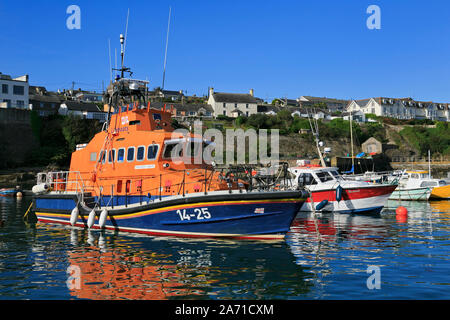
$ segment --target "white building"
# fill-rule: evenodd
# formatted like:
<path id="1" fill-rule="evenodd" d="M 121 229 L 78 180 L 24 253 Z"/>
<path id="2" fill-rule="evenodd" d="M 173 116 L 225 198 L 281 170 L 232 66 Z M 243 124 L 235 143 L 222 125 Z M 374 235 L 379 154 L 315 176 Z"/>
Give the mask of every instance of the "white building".
<path id="1" fill-rule="evenodd" d="M 8 108 L 29 109 L 29 85 L 28 81 L 29 77 L 26 75 L 16 78 L 11 78 L 11 76 L 0 73 L 0 107 L 4 108 Z"/>
<path id="2" fill-rule="evenodd" d="M 214 88 L 210 88 L 209 93 L 208 104 L 211 105 L 214 111 L 214 116 L 223 115 L 227 116 L 232 117 L 238 113 L 236 110 L 240 111 L 242 115 L 249 116 L 257 113 L 257 107 L 260 100 L 254 97 L 254 92 L 252 88 L 248 94 L 224 93 L 214 92 Z"/>
<path id="3" fill-rule="evenodd" d="M 92 103 L 88 103 L 72 101 L 64 101 L 59 108 L 58 113 L 65 116 L 68 115 L 72 115 L 87 119 L 96 119 L 102 122 L 106 122 L 107 113 L 100 110 L 96 105 Z"/>
<path id="4" fill-rule="evenodd" d="M 402 99 L 395 98 L 379 97 L 377 98 L 373 98 L 361 100 L 352 100 L 347 107 L 347 112 L 361 111 L 365 114 L 374 114 L 383 117 L 389 117 L 399 119 L 425 119 L 445 121 L 450 121 L 450 113 L 448 104 L 430 102 L 416 101 L 410 98 L 400 98 Z"/>

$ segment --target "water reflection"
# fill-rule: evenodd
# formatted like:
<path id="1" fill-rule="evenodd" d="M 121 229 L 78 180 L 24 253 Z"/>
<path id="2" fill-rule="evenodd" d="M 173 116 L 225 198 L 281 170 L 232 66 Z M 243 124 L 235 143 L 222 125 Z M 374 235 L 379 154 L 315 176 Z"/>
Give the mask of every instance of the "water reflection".
<path id="1" fill-rule="evenodd" d="M 0 217 L 5 223 L 0 229 L 0 298 L 5 299 L 238 299 L 267 299 L 342 298 L 349 299 L 420 298 L 425 297 L 448 298 L 448 275 L 450 227 L 450 201 L 418 202 L 391 201 L 380 215 L 370 216 L 343 214 L 324 214 L 320 216 L 302 213 L 297 216 L 285 241 L 276 242 L 208 240 L 194 240 L 170 238 L 156 238 L 87 230 L 56 225 L 25 223 L 22 217 L 32 199 L 19 200 L 0 198 Z M 369 292 L 366 286 L 368 265 L 380 266 L 382 271 L 382 290 Z M 400 204 L 408 209 L 408 216 L 405 222 L 397 220 L 395 210 Z M 68 271 L 79 270 L 79 283 Z"/>
<path id="2" fill-rule="evenodd" d="M 69 239 L 70 246 L 67 250 L 67 261 L 70 266 L 79 268 L 80 281 L 76 283 L 71 274 L 66 274 L 69 293 L 72 297 L 83 299 L 143 299 L 147 300 L 176 299 L 254 299 L 281 298 L 293 295 L 300 296 L 308 291 L 309 286 L 304 280 L 307 274 L 290 262 L 290 254 L 284 242 L 261 242 L 213 240 L 193 240 L 166 238 L 132 237 L 127 235 L 77 229 L 63 228 Z M 47 227 L 38 225 L 38 233 L 48 232 Z M 278 268 L 280 261 L 288 262 L 282 271 Z"/>

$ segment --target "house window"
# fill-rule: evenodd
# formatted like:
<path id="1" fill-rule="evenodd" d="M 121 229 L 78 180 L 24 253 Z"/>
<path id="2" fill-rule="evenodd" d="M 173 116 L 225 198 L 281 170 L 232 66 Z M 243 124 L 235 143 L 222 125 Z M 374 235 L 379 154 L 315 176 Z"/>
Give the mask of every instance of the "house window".
<path id="1" fill-rule="evenodd" d="M 143 161 L 145 156 L 145 146 L 139 146 L 137 150 L 136 160 L 139 161 Z"/>
<path id="2" fill-rule="evenodd" d="M 25 105 L 23 100 L 17 100 L 16 103 L 17 107 L 24 107 L 24 105 Z"/>
<path id="3" fill-rule="evenodd" d="M 249 104 L 246 104 L 246 108 L 248 109 L 249 108 Z"/>
<path id="4" fill-rule="evenodd" d="M 125 150 L 124 148 L 120 148 L 118 151 L 117 160 L 117 162 L 124 162 Z"/>
<path id="5" fill-rule="evenodd" d="M 223 115 L 226 115 L 226 110 L 224 110 L 223 113 Z"/>
<path id="6" fill-rule="evenodd" d="M 127 151 L 127 162 L 131 162 L 134 161 L 135 147 L 129 147 Z"/>
<path id="7" fill-rule="evenodd" d="M 247 110 L 246 112 L 246 116 L 248 117 L 249 116 L 249 112 Z"/>
<path id="8" fill-rule="evenodd" d="M 24 95 L 24 86 L 22 86 L 14 85 L 13 88 L 13 94 L 16 95 Z"/>
<path id="9" fill-rule="evenodd" d="M 226 103 L 223 103 L 223 108 L 226 108 Z"/>
<path id="10" fill-rule="evenodd" d="M 239 107 L 238 106 L 237 102 L 236 104 L 235 102 L 235 108 Z"/>
<path id="11" fill-rule="evenodd" d="M 6 84 L 2 84 L 2 93 L 4 94 L 8 94 L 8 85 Z"/>
<path id="12" fill-rule="evenodd" d="M 147 156 L 147 160 L 152 160 L 156 159 L 157 154 L 159 147 L 158 145 L 149 145 L 148 148 Z"/>

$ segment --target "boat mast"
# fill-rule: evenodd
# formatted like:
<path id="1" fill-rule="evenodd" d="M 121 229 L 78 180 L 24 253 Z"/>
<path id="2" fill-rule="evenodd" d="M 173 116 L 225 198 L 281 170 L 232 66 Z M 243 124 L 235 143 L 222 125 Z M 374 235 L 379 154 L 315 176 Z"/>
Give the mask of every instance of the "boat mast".
<path id="1" fill-rule="evenodd" d="M 428 161 L 429 173 L 429 177 L 431 180 L 431 165 L 430 154 L 430 150 L 428 150 Z"/>
<path id="2" fill-rule="evenodd" d="M 354 174 L 354 158 L 353 141 L 352 124 L 352 113 L 350 109 L 350 129 L 351 145 L 351 151 L 352 167 L 352 174 Z"/>
<path id="3" fill-rule="evenodd" d="M 313 119 L 314 125 L 314 127 L 311 121 L 310 113 L 308 111 L 308 118 L 310 125 L 311 130 L 313 135 L 314 136 L 317 150 L 321 163 L 323 167 L 326 167 L 326 165 L 321 152 L 319 142 L 319 132 L 318 127 L 317 120 L 316 118 L 315 123 Z"/>

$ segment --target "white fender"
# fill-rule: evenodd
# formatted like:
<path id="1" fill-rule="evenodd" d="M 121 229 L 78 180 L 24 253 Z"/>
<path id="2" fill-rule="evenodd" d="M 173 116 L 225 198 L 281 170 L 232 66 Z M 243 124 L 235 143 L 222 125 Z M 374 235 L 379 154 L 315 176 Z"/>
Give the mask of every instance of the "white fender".
<path id="1" fill-rule="evenodd" d="M 72 210 L 70 218 L 70 223 L 73 227 L 74 226 L 78 218 L 79 212 L 78 207 L 76 207 Z"/>
<path id="2" fill-rule="evenodd" d="M 88 228 L 90 228 L 94 225 L 95 221 L 96 213 L 95 215 L 95 210 L 93 209 L 89 214 L 87 224 Z"/>
<path id="3" fill-rule="evenodd" d="M 99 224 L 100 228 L 103 228 L 105 226 L 107 217 L 108 215 L 108 213 L 106 209 L 103 209 L 100 214 L 99 220 Z"/>
<path id="4" fill-rule="evenodd" d="M 40 194 L 45 193 L 49 191 L 49 187 L 48 184 L 44 183 L 43 184 L 39 184 L 32 187 L 32 192 L 35 194 Z"/>

